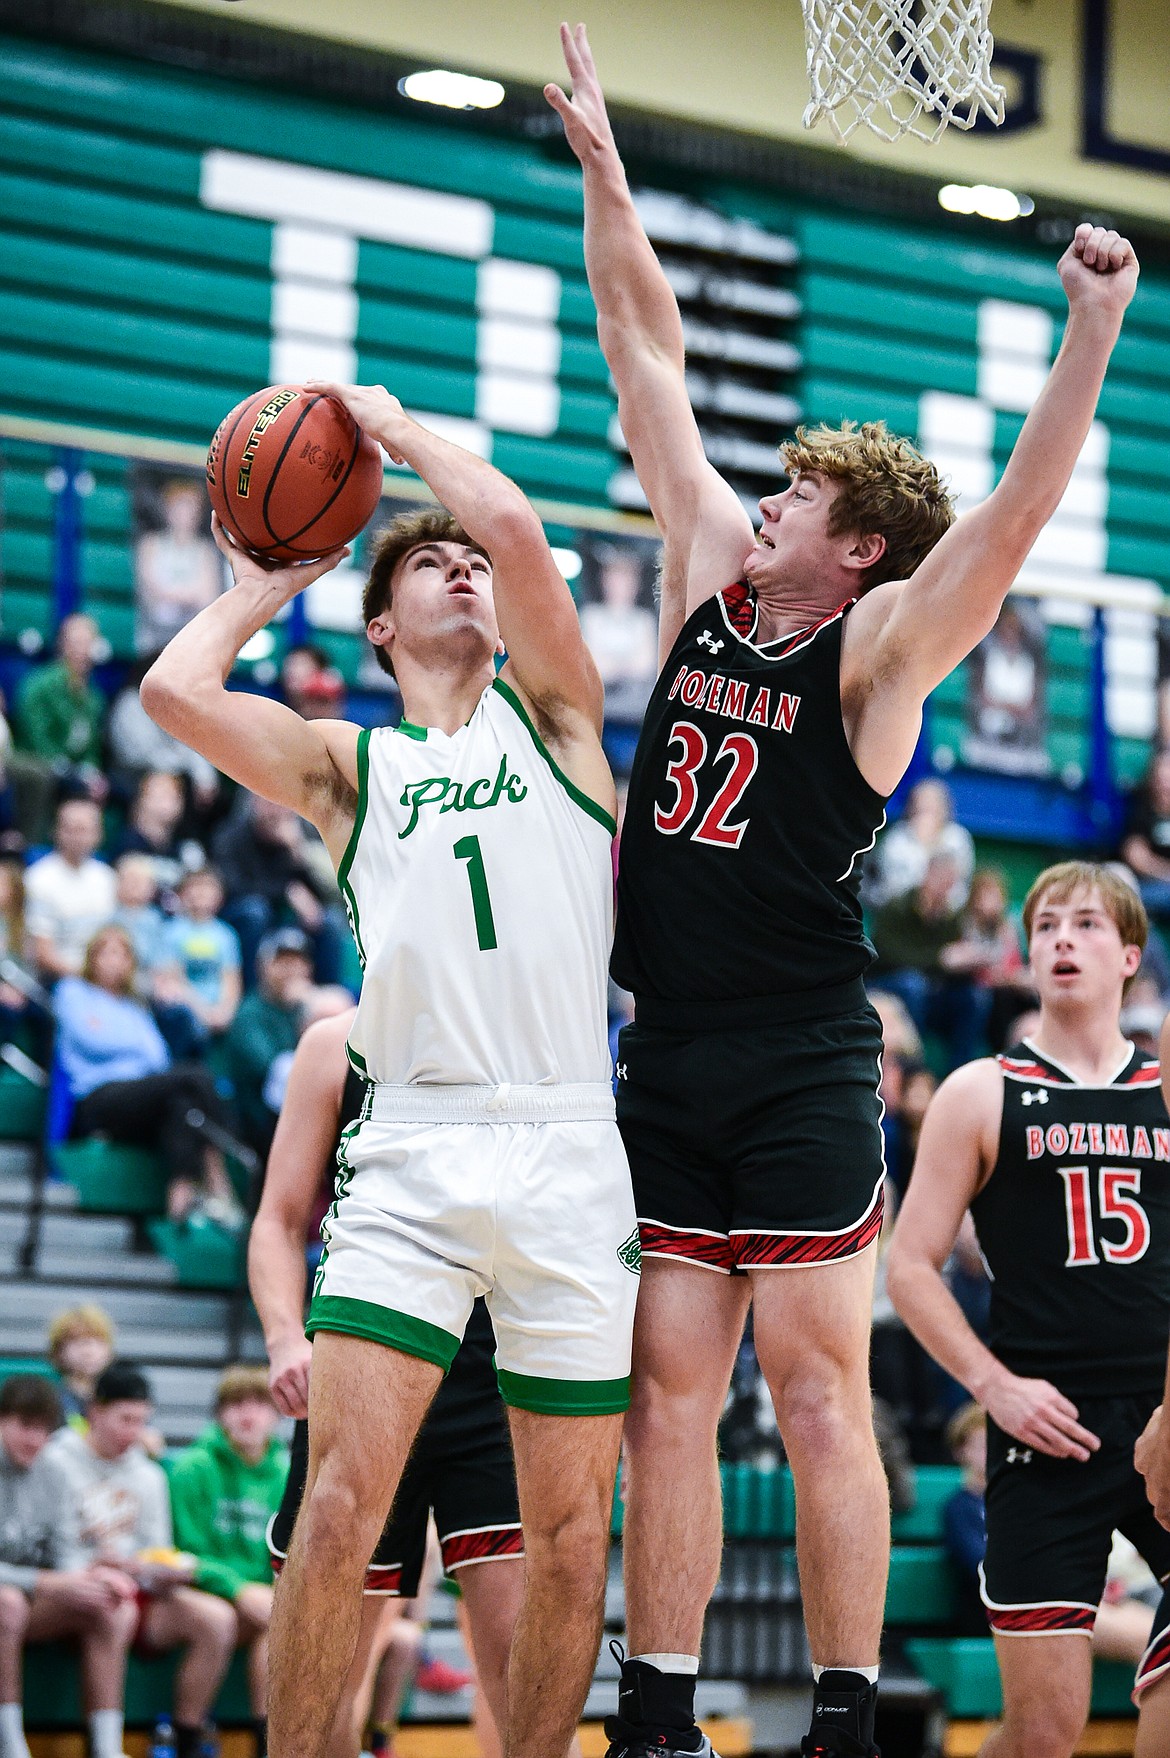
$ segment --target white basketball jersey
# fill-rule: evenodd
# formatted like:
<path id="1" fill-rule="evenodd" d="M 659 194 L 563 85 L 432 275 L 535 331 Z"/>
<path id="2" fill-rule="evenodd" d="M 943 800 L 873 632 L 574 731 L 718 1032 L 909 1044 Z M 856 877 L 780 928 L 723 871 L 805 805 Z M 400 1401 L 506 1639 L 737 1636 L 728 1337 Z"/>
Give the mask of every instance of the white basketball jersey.
<path id="1" fill-rule="evenodd" d="M 561 774 L 509 684 L 498 678 L 482 697 L 469 722 L 452 734 L 406 724 L 359 734 L 359 800 L 355 826 L 338 874 L 365 973 L 349 1047 L 354 1065 L 376 1083 L 511 1084 L 608 1081 L 607 972 L 613 916 L 612 818 Z"/>

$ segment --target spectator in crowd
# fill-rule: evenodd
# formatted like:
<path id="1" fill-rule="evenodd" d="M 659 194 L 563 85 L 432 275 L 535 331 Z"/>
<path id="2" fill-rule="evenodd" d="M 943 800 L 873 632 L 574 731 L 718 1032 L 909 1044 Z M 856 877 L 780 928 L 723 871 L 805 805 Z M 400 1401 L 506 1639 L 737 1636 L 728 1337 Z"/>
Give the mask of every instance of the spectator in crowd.
<path id="1" fill-rule="evenodd" d="M 871 933 L 878 958 L 876 981 L 880 987 L 900 997 L 919 1032 L 940 1037 L 946 1045 L 951 1066 L 973 1059 L 984 1050 L 986 1024 L 991 998 L 964 974 L 951 974 L 946 960 L 961 937 L 962 924 L 955 898 L 957 871 L 952 855 L 940 852 L 929 857 L 924 877 L 912 892 L 894 897 L 875 912 Z"/>
<path id="2" fill-rule="evenodd" d="M 35 670 L 27 679 L 19 697 L 17 740 L 20 750 L 40 764 L 71 795 L 103 801 L 109 789 L 101 767 L 103 724 L 106 712 L 105 698 L 92 682 L 99 635 L 96 623 L 88 616 L 77 614 L 66 617 L 60 627 L 57 643 L 58 660 Z"/>
<path id="3" fill-rule="evenodd" d="M 166 483 L 160 495 L 163 528 L 143 533 L 136 542 L 134 560 L 137 607 L 136 643 L 139 654 L 157 654 L 190 619 L 219 595 L 224 581 L 223 566 L 207 533 L 208 511 L 202 487 L 194 481 L 177 478 Z"/>
<path id="4" fill-rule="evenodd" d="M 14 792 L 9 775 L 12 749 L 12 737 L 6 714 L 6 699 L 0 690 L 0 830 L 8 830 L 14 825 L 16 812 Z"/>
<path id="5" fill-rule="evenodd" d="M 23 839 L 16 830 L 0 831 L 0 1042 L 11 1042 L 21 1034 L 21 1029 L 29 1014 L 28 997 L 22 979 L 31 975 L 27 961 L 27 937 L 25 917 L 25 895 Z"/>
<path id="6" fill-rule="evenodd" d="M 201 865 L 205 857 L 198 844 L 184 839 L 182 827 L 185 810 L 184 791 L 179 777 L 170 771 L 150 771 L 141 778 L 117 847 L 118 854 L 132 852 L 144 854 L 152 863 L 157 885 L 163 894 L 173 892 L 185 871 Z"/>
<path id="7" fill-rule="evenodd" d="M 238 1639 L 246 1647 L 250 1695 L 260 1754 L 266 1751 L 267 1634 L 273 1599 L 272 1571 L 266 1536 L 269 1523 L 280 1505 L 289 1465 L 288 1449 L 276 1436 L 278 1415 L 264 1366 L 234 1366 L 225 1372 L 216 1391 L 216 1419 L 174 1463 L 170 1484 L 175 1543 L 197 1559 L 196 1585 L 229 1601 L 238 1616 Z"/>
<path id="8" fill-rule="evenodd" d="M 946 1446 L 954 1462 L 962 1468 L 961 1482 L 943 1507 L 943 1542 L 951 1563 L 957 1602 L 955 1633 L 979 1638 L 987 1634 L 987 1621 L 979 1590 L 979 1571 L 986 1550 L 985 1499 L 987 1472 L 986 1419 L 983 1410 L 975 1402 L 965 1402 L 952 1416 L 945 1431 Z"/>
<path id="9" fill-rule="evenodd" d="M 285 925 L 298 927 L 311 943 L 316 981 L 331 984 L 339 979 L 343 938 L 347 931 L 333 881 L 327 891 L 312 863 L 303 821 L 290 809 L 255 795 L 242 795 L 241 808 L 218 832 L 213 851 L 229 899 L 223 915 L 239 936 L 245 979 L 251 980 L 260 941 L 274 929 Z"/>
<path id="10" fill-rule="evenodd" d="M 340 672 L 334 667 L 324 649 L 311 642 L 289 647 L 280 668 L 280 686 L 285 702 L 306 720 L 339 717 L 343 711 L 345 684 Z"/>
<path id="11" fill-rule="evenodd" d="M 235 1096 L 235 1106 L 245 1140 L 265 1157 L 275 1128 L 276 1112 L 265 1102 L 265 1090 L 272 1064 L 296 1049 L 302 1012 L 312 987 L 312 962 L 308 938 L 296 927 L 275 930 L 261 942 L 256 961 L 257 987 L 244 997 L 224 1041 L 225 1057 Z"/>
<path id="12" fill-rule="evenodd" d="M 114 1358 L 115 1329 L 113 1321 L 103 1308 L 93 1303 L 84 1303 L 57 1314 L 51 1321 L 48 1332 L 48 1358 L 61 1380 L 60 1395 L 65 1419 L 82 1418 L 91 1399 L 97 1379 Z"/>
<path id="13" fill-rule="evenodd" d="M 1148 913 L 1160 921 L 1170 921 L 1170 749 L 1162 749 L 1152 759 L 1145 780 L 1132 801 L 1128 829 L 1121 846 L 1121 856 L 1136 877 L 1140 895 Z"/>
<path id="14" fill-rule="evenodd" d="M 111 920 L 116 906 L 116 883 L 113 869 L 95 855 L 103 837 L 100 808 L 91 800 L 74 799 L 61 802 L 56 812 L 53 850 L 27 868 L 25 877 L 26 921 L 30 955 L 39 974 L 49 981 L 79 972 L 86 949 L 96 931 Z"/>
<path id="15" fill-rule="evenodd" d="M 100 1133 L 114 1140 L 160 1152 L 171 1174 L 167 1209 L 172 1220 L 186 1219 L 198 1199 L 209 1217 L 228 1225 L 238 1224 L 239 1212 L 221 1153 L 204 1140 L 187 1115 L 194 1109 L 215 1123 L 223 1124 L 223 1108 L 209 1071 L 195 1064 L 173 1064 L 167 1045 L 150 1011 L 134 997 L 135 967 L 133 948 L 125 929 L 111 925 L 97 932 L 87 949 L 82 975 L 59 982 L 53 998 L 58 1029 L 57 1054 L 73 1105 L 70 1133 L 78 1138 Z"/>
<path id="16" fill-rule="evenodd" d="M 154 973 L 164 961 L 164 916 L 157 904 L 158 886 L 153 862 L 149 856 L 131 851 L 120 855 L 114 864 L 116 887 L 116 906 L 111 919 L 112 923 L 125 929 L 134 950 L 140 993 L 149 995 Z"/>
<path id="17" fill-rule="evenodd" d="M 99 1376 L 87 1412 L 88 1426 L 83 1434 L 68 1425 L 53 1436 L 41 1456 L 55 1478 L 62 1506 L 57 1542 L 59 1566 L 71 1572 L 99 1568 L 139 1610 L 134 1642 L 149 1650 L 165 1652 L 180 1646 L 185 1650 L 174 1679 L 174 1710 L 177 1758 L 199 1758 L 206 1723 L 236 1644 L 237 1621 L 231 1605 L 192 1586 L 196 1561 L 174 1550 L 167 1482 L 161 1467 L 147 1457 L 141 1444 L 151 1413 L 150 1383 L 134 1364 L 116 1360 Z"/>
<path id="18" fill-rule="evenodd" d="M 211 763 L 158 726 L 147 714 L 141 703 L 139 686 L 153 659 L 146 657 L 132 666 L 124 685 L 114 700 L 106 728 L 112 776 L 124 797 L 132 797 L 145 773 L 156 771 L 172 772 L 184 778 L 191 790 L 194 818 L 203 823 L 214 810 L 221 794 L 221 779 Z"/>
<path id="19" fill-rule="evenodd" d="M 642 581 L 642 557 L 633 546 L 605 543 L 597 545 L 599 597 L 580 607 L 580 626 L 606 688 L 606 718 L 640 725 L 658 671 L 658 620 L 652 608 L 638 602 Z"/>
<path id="20" fill-rule="evenodd" d="M 1007 882 L 999 871 L 989 867 L 977 869 L 973 876 L 966 906 L 962 913 L 959 939 L 941 953 L 942 967 L 952 976 L 966 976 L 988 992 L 986 1034 L 994 1050 L 1003 1045 L 1005 1029 L 1027 998 L 1035 993 L 1022 951 L 1019 932 L 1010 915 Z"/>
<path id="21" fill-rule="evenodd" d="M 183 985 L 183 998 L 209 1036 L 219 1036 L 229 1028 L 240 1004 L 242 989 L 240 944 L 236 932 L 218 917 L 224 903 L 224 887 L 218 872 L 209 865 L 183 875 L 177 890 L 178 911 L 166 924 L 162 942 L 162 961 L 177 966 Z"/>
<path id="22" fill-rule="evenodd" d="M 84 1698 L 91 1758 L 123 1758 L 123 1688 L 126 1656 L 138 1621 L 134 1585 L 125 1575 L 98 1559 L 62 1557 L 62 1537 L 69 1513 L 60 1476 L 43 1462 L 50 1436 L 61 1426 L 62 1412 L 58 1390 L 42 1375 L 16 1375 L 0 1386 L 0 1758 L 30 1758 L 22 1718 L 22 1655 L 26 1643 L 76 1638 L 80 1641 Z"/>
<path id="23" fill-rule="evenodd" d="M 866 870 L 866 906 L 874 910 L 898 898 L 904 897 L 921 885 L 932 856 L 948 855 L 955 866 L 949 901 L 956 912 L 964 905 L 974 865 L 974 844 L 968 830 L 954 821 L 953 800 L 945 783 L 936 779 L 925 779 L 909 790 L 903 815 L 878 841 L 871 866 Z"/>

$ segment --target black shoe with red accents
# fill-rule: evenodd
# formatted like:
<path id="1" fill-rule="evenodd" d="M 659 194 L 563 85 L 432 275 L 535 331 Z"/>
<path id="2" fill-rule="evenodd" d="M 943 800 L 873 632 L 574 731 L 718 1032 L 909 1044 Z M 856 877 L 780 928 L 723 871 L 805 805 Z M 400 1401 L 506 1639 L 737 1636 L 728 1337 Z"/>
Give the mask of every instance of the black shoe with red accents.
<path id="1" fill-rule="evenodd" d="M 607 1718 L 603 1726 L 610 1742 L 605 1758 L 717 1758 L 708 1739 L 694 1722 L 695 1675 L 659 1671 L 658 1667 L 638 1659 L 627 1659 L 621 1644 L 612 1641 L 609 1648 L 621 1665 L 617 1716 Z"/>
<path id="2" fill-rule="evenodd" d="M 880 1751 L 873 1741 L 877 1686 L 868 1682 L 864 1675 L 844 1669 L 825 1669 L 814 1687 L 813 1715 L 809 1733 L 801 1743 L 801 1758 L 880 1758 Z"/>
<path id="3" fill-rule="evenodd" d="M 610 1743 L 605 1758 L 718 1758 L 705 1734 L 696 1725 L 686 1729 L 656 1727 L 644 1724 L 626 1722 L 619 1716 L 611 1716 L 604 1720 L 604 1731 Z"/>

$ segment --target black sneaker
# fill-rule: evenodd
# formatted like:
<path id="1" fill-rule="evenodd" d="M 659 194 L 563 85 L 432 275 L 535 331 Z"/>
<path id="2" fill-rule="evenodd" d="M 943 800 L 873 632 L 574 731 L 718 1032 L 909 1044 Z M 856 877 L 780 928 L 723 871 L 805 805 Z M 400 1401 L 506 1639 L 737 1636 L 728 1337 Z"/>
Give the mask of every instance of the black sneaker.
<path id="1" fill-rule="evenodd" d="M 705 1734 L 696 1726 L 685 1730 L 660 1728 L 627 1722 L 614 1715 L 604 1720 L 604 1731 L 610 1743 L 605 1758 L 718 1758 Z"/>

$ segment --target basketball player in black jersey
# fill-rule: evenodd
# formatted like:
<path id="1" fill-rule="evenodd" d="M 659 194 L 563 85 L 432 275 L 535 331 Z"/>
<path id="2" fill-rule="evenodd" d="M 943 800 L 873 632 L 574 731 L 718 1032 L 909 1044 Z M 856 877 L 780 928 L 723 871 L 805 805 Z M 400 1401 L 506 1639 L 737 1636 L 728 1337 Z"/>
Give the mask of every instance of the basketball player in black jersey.
<path id="1" fill-rule="evenodd" d="M 783 450 L 791 484 L 762 499 L 759 539 L 738 497 L 707 462 L 688 398 L 680 311 L 632 203 L 583 29 L 561 28 L 573 95 L 545 88 L 584 171 L 586 263 L 625 438 L 664 541 L 659 681 L 645 717 L 624 820 L 613 976 L 635 994 L 636 1015 L 618 1051 L 618 1113 L 632 1169 L 644 1253 L 627 1449 L 626 1595 L 632 1656 L 623 1672 L 613 1753 L 700 1751 L 692 1700 L 704 1608 L 718 1576 L 721 1538 L 715 1432 L 750 1297 L 756 1345 L 795 1477 L 802 1594 L 818 1686 L 806 1753 L 869 1754 L 889 1543 L 887 1494 L 873 1437 L 867 1367 L 873 1267 L 883 1174 L 877 1093 L 878 1024 L 861 985 L 871 958 L 857 897 L 858 865 L 914 752 L 924 698 L 988 633 L 1029 549 L 1066 491 L 1138 273 L 1133 250 L 1118 234 L 1082 226 L 1058 266 L 1071 309 L 1061 351 L 993 494 L 957 524 L 934 468 L 880 424 L 811 431 Z"/>
<path id="2" fill-rule="evenodd" d="M 911 1182 L 892 1238 L 887 1283 L 895 1307 L 919 1340 L 988 1412 L 987 1546 L 981 1590 L 995 1639 L 1004 1695 L 1004 1722 L 982 1747 L 983 1758 L 1070 1758 L 1090 1710 L 1092 1632 L 1115 1528 L 1132 1541 L 1166 1589 L 1137 1676 L 1137 1758 L 1166 1758 L 1170 1735 L 1170 1535 L 1155 1519 L 1133 1460 L 1134 1445 L 1160 1398 L 1170 1320 L 1170 1127 L 1156 1061 L 1135 1050 L 1118 1027 L 1123 989 L 1137 969 L 1148 930 L 1137 892 L 1115 875 L 1090 863 L 1066 862 L 1039 875 L 1025 903 L 1024 918 L 1041 1015 L 1036 1033 L 1001 1055 L 967 1064 L 944 1082 L 927 1112 Z M 990 1349 L 976 1337 L 943 1280 L 943 1270 L 968 1207 L 992 1278 Z"/>
<path id="3" fill-rule="evenodd" d="M 386 1596 L 414 1598 L 423 1571 L 429 1515 L 434 1511 L 445 1571 L 461 1586 L 478 1677 L 497 1729 L 503 1730 L 508 1659 L 523 1588 L 523 1544 L 509 1432 L 494 1365 L 495 1339 L 483 1300 L 476 1302 L 462 1344 L 425 1418 L 367 1574 L 359 1637 L 328 1747 L 329 1758 L 356 1758 L 363 1699 Z M 308 1459 L 307 1414 L 311 1346 L 304 1333 L 305 1249 L 311 1214 L 324 1175 L 334 1164 L 339 1135 L 358 1118 L 368 1085 L 350 1067 L 345 1046 L 354 1015 L 353 1009 L 307 1028 L 298 1046 L 267 1168 L 263 1195 L 249 1241 L 249 1282 L 269 1353 L 273 1394 L 282 1413 L 298 1418 L 286 1494 L 270 1528 L 269 1545 L 277 1573 L 285 1556 L 303 1493 Z"/>

